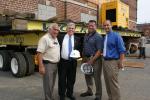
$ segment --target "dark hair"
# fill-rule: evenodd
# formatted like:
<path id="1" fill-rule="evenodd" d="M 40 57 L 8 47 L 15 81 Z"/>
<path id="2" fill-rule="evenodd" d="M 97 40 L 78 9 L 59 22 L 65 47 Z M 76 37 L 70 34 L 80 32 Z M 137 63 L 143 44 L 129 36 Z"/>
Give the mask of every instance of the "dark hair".
<path id="1" fill-rule="evenodd" d="M 94 20 L 89 20 L 89 23 L 92 22 L 96 24 L 98 23 Z"/>
<path id="2" fill-rule="evenodd" d="M 111 24 L 113 22 L 109 19 L 106 19 L 107 22 L 108 20 Z"/>
<path id="3" fill-rule="evenodd" d="M 145 36 L 144 32 L 143 34 L 142 32 L 141 36 Z"/>

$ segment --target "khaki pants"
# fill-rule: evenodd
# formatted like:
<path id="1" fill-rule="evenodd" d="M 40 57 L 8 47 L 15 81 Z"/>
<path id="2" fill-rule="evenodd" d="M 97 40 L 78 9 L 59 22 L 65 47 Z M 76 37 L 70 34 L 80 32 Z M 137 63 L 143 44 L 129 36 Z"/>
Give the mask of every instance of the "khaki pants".
<path id="1" fill-rule="evenodd" d="M 106 88 L 109 98 L 109 100 L 120 100 L 120 89 L 118 81 L 118 77 L 119 69 L 118 68 L 119 60 L 107 60 L 109 61 L 105 60 L 104 59 L 103 66 L 104 78 L 105 80 Z"/>
<path id="2" fill-rule="evenodd" d="M 46 73 L 45 74 L 43 77 L 43 86 L 44 90 L 45 100 L 54 100 L 53 95 L 53 91 L 55 83 L 56 76 L 57 72 L 57 64 L 53 64 L 49 63 L 48 64 L 44 64 L 45 66 Z"/>
<path id="3" fill-rule="evenodd" d="M 102 92 L 102 86 L 101 79 L 102 65 L 102 59 L 100 58 L 98 59 L 97 59 L 93 65 L 94 73 L 93 75 L 85 75 L 85 78 L 88 90 L 90 89 L 91 91 L 93 88 L 93 78 L 94 78 L 96 89 L 96 94 L 95 92 L 96 97 L 100 98 L 101 100 Z M 90 58 L 84 57 L 83 60 L 83 62 L 87 62 Z"/>

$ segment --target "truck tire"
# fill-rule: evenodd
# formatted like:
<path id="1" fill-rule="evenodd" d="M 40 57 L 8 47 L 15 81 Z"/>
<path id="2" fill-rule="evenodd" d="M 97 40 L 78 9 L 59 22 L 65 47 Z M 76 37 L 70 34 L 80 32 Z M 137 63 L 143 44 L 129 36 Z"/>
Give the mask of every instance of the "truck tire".
<path id="1" fill-rule="evenodd" d="M 0 51 L 0 70 L 5 71 L 11 70 L 10 69 L 10 56 L 7 51 Z"/>
<path id="2" fill-rule="evenodd" d="M 25 52 L 22 53 L 26 61 L 27 66 L 26 75 L 30 75 L 34 73 L 35 65 L 33 56 L 29 53 Z"/>
<path id="3" fill-rule="evenodd" d="M 24 57 L 21 52 L 17 52 L 13 54 L 11 60 L 11 71 L 13 75 L 13 76 L 18 77 L 24 77 L 26 73 L 27 65 Z"/>

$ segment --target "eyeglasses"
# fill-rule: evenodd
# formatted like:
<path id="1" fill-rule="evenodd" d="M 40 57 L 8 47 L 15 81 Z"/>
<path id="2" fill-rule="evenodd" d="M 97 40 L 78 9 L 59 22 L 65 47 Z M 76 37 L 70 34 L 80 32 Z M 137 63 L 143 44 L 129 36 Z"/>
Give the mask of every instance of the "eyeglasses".
<path id="1" fill-rule="evenodd" d="M 61 31 L 59 29 L 53 28 L 53 30 L 57 31 Z"/>
<path id="2" fill-rule="evenodd" d="M 57 42 L 53 42 L 54 45 L 57 45 L 59 43 Z"/>

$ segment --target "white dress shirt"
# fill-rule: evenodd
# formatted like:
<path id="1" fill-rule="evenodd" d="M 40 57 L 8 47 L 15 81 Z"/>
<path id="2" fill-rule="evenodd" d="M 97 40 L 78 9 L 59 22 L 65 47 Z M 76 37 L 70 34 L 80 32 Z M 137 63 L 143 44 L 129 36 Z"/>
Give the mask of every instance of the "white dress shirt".
<path id="1" fill-rule="evenodd" d="M 107 33 L 105 37 L 104 43 L 103 56 L 105 57 L 106 56 L 107 44 Z"/>
<path id="2" fill-rule="evenodd" d="M 69 42 L 69 35 L 67 33 L 64 37 L 62 44 L 61 55 L 62 58 L 66 60 L 70 59 L 69 58 L 68 56 L 69 50 L 68 46 Z M 72 46 L 72 51 L 74 48 L 74 35 L 71 36 Z"/>

